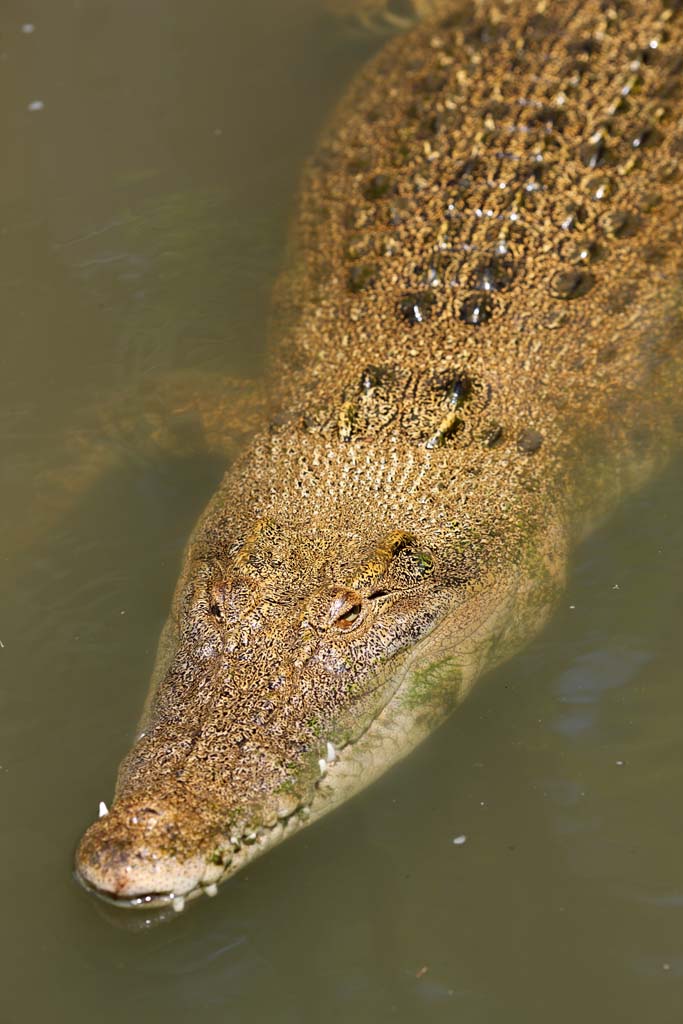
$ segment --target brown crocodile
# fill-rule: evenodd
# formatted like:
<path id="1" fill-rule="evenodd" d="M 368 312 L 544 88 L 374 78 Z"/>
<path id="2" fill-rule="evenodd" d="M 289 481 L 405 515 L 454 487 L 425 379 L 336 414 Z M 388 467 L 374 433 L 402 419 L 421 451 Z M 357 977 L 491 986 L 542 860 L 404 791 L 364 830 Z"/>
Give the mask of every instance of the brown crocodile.
<path id="1" fill-rule="evenodd" d="M 114 804 L 88 829 L 77 852 L 77 873 L 86 886 L 126 906 L 183 905 L 354 793 L 410 751 L 459 703 L 483 671 L 504 659 L 539 630 L 554 605 L 572 545 L 665 460 L 681 433 L 683 237 L 683 0 L 497 0 L 462 7 L 390 41 L 354 84 L 306 173 L 290 269 L 276 288 L 278 340 L 270 365 L 270 418 L 230 468 L 189 542 L 138 737 L 120 768 Z"/>

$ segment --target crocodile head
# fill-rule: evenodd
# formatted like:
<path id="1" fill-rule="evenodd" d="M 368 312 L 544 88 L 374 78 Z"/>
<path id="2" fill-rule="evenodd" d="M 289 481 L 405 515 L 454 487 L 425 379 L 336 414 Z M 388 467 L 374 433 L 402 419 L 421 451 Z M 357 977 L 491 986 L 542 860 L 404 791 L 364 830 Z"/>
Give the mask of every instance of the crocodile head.
<path id="1" fill-rule="evenodd" d="M 480 600 L 471 595 L 474 569 L 453 552 L 453 538 L 444 531 L 444 511 L 424 502 L 408 480 L 419 470 L 409 449 L 379 462 L 355 445 L 339 446 L 314 457 L 280 459 L 271 451 L 261 470 L 251 457 L 229 474 L 197 528 L 188 549 L 137 740 L 121 766 L 113 807 L 87 830 L 77 854 L 77 873 L 86 886 L 125 905 L 152 906 L 208 891 L 245 862 L 360 789 L 413 746 L 456 701 L 476 667 L 481 641 L 492 633 Z"/>

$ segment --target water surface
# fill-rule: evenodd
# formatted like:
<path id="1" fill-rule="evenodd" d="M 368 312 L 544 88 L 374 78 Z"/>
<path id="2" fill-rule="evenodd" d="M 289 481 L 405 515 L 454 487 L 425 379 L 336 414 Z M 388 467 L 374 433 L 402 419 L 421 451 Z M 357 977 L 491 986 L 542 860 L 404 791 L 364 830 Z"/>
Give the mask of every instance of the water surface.
<path id="1" fill-rule="evenodd" d="M 187 368 L 246 377 L 262 369 L 268 291 L 279 264 L 299 168 L 337 94 L 378 42 L 323 15 L 316 0 L 31 1 L 8 0 L 0 13 L 0 92 L 5 158 L 0 164 L 0 441 L 3 591 L 0 603 L 0 797 L 2 804 L 1 1024 L 38 1021 L 291 1022 L 435 1022 L 527 1024 L 570 1021 L 679 1023 L 683 1017 L 683 697 L 679 648 L 683 607 L 683 462 L 678 461 L 577 553 L 569 588 L 550 627 L 520 656 L 484 681 L 457 714 L 422 749 L 349 805 L 264 858 L 169 925 L 136 933 L 117 926 L 70 879 L 73 846 L 101 800 L 110 796 L 116 764 L 128 746 L 185 539 L 221 472 L 214 461 L 137 456 L 134 429 L 115 437 L 117 457 L 67 514 L 50 519 L 49 480 L 65 463 L 65 437 L 79 436 L 87 450 L 96 439 L 93 409 L 124 419 L 163 375 Z"/>

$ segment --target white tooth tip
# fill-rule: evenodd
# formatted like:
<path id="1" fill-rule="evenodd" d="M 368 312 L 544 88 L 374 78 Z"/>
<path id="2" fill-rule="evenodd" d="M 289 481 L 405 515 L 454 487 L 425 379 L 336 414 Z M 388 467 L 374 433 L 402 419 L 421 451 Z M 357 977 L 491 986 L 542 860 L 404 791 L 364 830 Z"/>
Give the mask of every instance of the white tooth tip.
<path id="1" fill-rule="evenodd" d="M 213 883 L 205 887 L 205 892 L 208 897 L 212 897 L 216 896 L 218 889 L 216 884 Z"/>
<path id="2" fill-rule="evenodd" d="M 319 767 L 321 776 L 325 776 L 327 769 L 327 761 L 323 758 L 319 758 Z"/>
<path id="3" fill-rule="evenodd" d="M 177 896 L 172 901 L 172 906 L 174 911 L 178 913 L 183 912 L 185 905 L 185 896 Z"/>
<path id="4" fill-rule="evenodd" d="M 98 814 L 99 818 L 105 817 L 109 813 L 107 805 L 104 801 L 100 801 L 99 804 Z"/>

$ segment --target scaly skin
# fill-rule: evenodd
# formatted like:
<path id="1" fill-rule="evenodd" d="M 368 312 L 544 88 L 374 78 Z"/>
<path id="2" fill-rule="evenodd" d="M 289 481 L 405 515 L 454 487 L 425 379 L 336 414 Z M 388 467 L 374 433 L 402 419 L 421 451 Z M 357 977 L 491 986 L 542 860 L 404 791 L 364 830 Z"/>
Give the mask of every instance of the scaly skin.
<path id="1" fill-rule="evenodd" d="M 526 642 L 543 624 L 561 585 L 571 544 L 663 462 L 680 430 L 683 152 L 683 5 L 677 0 L 597 0 L 543 4 L 523 2 L 477 5 L 393 40 L 357 81 L 306 176 L 291 270 L 278 286 L 279 341 L 271 361 L 272 418 L 228 473 L 189 543 L 138 739 L 121 766 L 114 805 L 84 836 L 77 855 L 78 876 L 90 887 L 127 905 L 158 904 L 197 894 L 363 786 L 412 748 L 458 703 L 481 673 Z"/>

